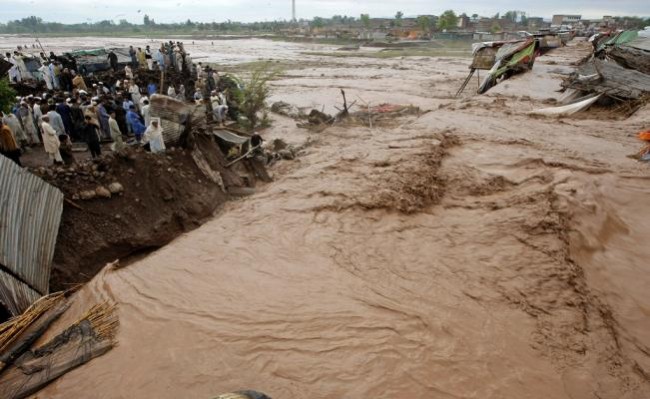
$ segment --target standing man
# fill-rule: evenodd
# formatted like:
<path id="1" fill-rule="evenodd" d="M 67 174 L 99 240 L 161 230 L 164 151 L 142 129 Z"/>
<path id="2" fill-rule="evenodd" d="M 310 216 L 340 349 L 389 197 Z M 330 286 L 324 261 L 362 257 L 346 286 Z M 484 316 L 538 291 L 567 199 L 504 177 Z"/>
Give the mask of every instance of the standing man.
<path id="1" fill-rule="evenodd" d="M 131 105 L 126 117 L 129 126 L 131 130 L 135 135 L 137 141 L 140 142 L 143 134 L 145 130 L 145 127 L 142 122 L 139 115 L 137 113 L 134 105 Z"/>
<path id="2" fill-rule="evenodd" d="M 150 104 L 148 99 L 145 99 L 141 110 L 142 115 L 144 119 L 144 122 L 145 126 L 149 126 L 151 120 L 150 115 Z"/>
<path id="3" fill-rule="evenodd" d="M 202 62 L 199 62 L 197 65 L 196 76 L 196 80 L 198 81 L 202 79 L 204 74 Z"/>
<path id="4" fill-rule="evenodd" d="M 112 149 L 117 152 L 121 151 L 124 147 L 123 139 L 122 137 L 122 133 L 119 127 L 117 120 L 115 119 L 116 115 L 115 110 L 112 108 L 108 122 L 109 124 L 110 134 L 113 141 Z"/>
<path id="5" fill-rule="evenodd" d="M 100 138 L 98 130 L 99 130 L 98 126 L 95 124 L 90 115 L 85 115 L 85 123 L 83 129 L 83 133 L 84 141 L 86 142 L 91 153 L 91 157 L 95 158 L 101 155 L 101 151 Z"/>
<path id="6" fill-rule="evenodd" d="M 132 80 L 134 76 L 133 73 L 132 68 L 128 65 L 126 65 L 124 69 L 125 72 L 126 80 Z"/>
<path id="7" fill-rule="evenodd" d="M 149 45 L 147 45 L 145 49 L 145 59 L 147 66 L 148 70 L 152 70 L 153 68 L 153 57 L 152 52 Z"/>
<path id="8" fill-rule="evenodd" d="M 21 151 L 12 132 L 10 128 L 0 120 L 0 154 L 1 154 L 14 161 L 17 165 L 22 166 L 20 161 Z"/>
<path id="9" fill-rule="evenodd" d="M 52 73 L 48 63 L 44 63 L 39 69 L 46 84 L 46 86 L 49 91 L 53 90 L 53 82 Z"/>
<path id="10" fill-rule="evenodd" d="M 57 133 L 53 127 L 49 124 L 50 120 L 48 115 L 44 115 L 42 118 L 42 122 L 41 126 L 43 133 L 43 141 L 46 153 L 49 155 L 50 160 L 52 160 L 54 164 L 59 164 L 63 163 L 63 161 L 59 151 L 60 143 Z"/>
<path id="11" fill-rule="evenodd" d="M 33 143 L 40 143 L 36 126 L 34 123 L 34 119 L 32 111 L 28 104 L 25 102 L 21 102 L 18 114 L 26 134 L 31 137 Z"/>
<path id="12" fill-rule="evenodd" d="M 66 134 L 65 127 L 61 115 L 55 111 L 54 107 L 47 112 L 48 120 L 48 125 L 55 130 L 57 137 L 58 142 L 58 135 Z"/>
<path id="13" fill-rule="evenodd" d="M 157 63 L 160 70 L 160 71 L 164 71 L 165 69 L 165 63 L 164 46 L 160 46 L 162 47 L 156 51 L 155 58 Z"/>
<path id="14" fill-rule="evenodd" d="M 147 69 L 146 57 L 144 52 L 143 52 L 141 48 L 138 48 L 136 54 L 138 60 L 139 68 L 142 69 Z"/>
<path id="15" fill-rule="evenodd" d="M 133 46 L 130 46 L 129 49 L 129 53 L 131 60 L 131 66 L 132 68 L 136 68 L 137 66 L 137 61 L 136 52 Z"/>
<path id="16" fill-rule="evenodd" d="M 153 118 L 150 125 L 147 128 L 144 134 L 144 145 L 149 144 L 149 150 L 153 153 L 163 152 L 166 148 L 164 143 L 163 130 L 160 122 L 160 118 Z"/>
<path id="17" fill-rule="evenodd" d="M 87 91 L 88 89 L 86 84 L 85 81 L 81 75 L 82 74 L 76 74 L 74 70 L 70 73 L 74 76 L 72 80 L 73 88 L 78 90 L 81 91 Z"/>
<path id="18" fill-rule="evenodd" d="M 179 73 L 182 73 L 183 71 L 183 57 L 180 50 L 178 48 L 174 50 L 175 64 L 176 67 Z"/>
<path id="19" fill-rule="evenodd" d="M 59 80 L 60 69 L 57 62 L 51 62 L 49 66 L 52 80 L 54 89 L 58 91 L 60 87 Z"/>
<path id="20" fill-rule="evenodd" d="M 112 70 L 115 72 L 117 72 L 118 68 L 118 58 L 114 51 L 111 49 L 108 55 L 108 60 Z"/>
<path id="21" fill-rule="evenodd" d="M 72 80 L 72 76 L 68 68 L 64 68 L 60 76 L 60 83 L 63 90 L 68 92 L 72 92 L 73 85 Z"/>
<path id="22" fill-rule="evenodd" d="M 141 95 L 139 87 L 135 82 L 136 81 L 131 81 L 130 84 L 129 92 L 131 96 L 131 100 L 132 100 L 134 105 L 139 109 L 140 105 Z"/>
<path id="23" fill-rule="evenodd" d="M 69 97 L 64 104 L 63 100 L 60 97 L 56 102 L 56 106 L 55 111 L 60 115 L 67 135 L 72 135 L 73 129 L 73 125 L 71 117 L 71 113 L 69 105 L 69 101 L 71 104 L 71 100 Z"/>
<path id="24" fill-rule="evenodd" d="M 72 122 L 73 127 L 72 134 L 71 138 L 77 141 L 82 140 L 82 131 L 84 126 L 85 120 L 83 112 L 78 101 L 75 100 L 70 103 L 70 114 Z"/>
<path id="25" fill-rule="evenodd" d="M 18 145 L 25 145 L 30 144 L 30 139 L 26 136 L 24 131 L 18 118 L 12 113 L 6 113 L 0 112 L 2 116 L 1 120 L 5 126 L 8 126 L 12 133 L 14 138 Z"/>
<path id="26" fill-rule="evenodd" d="M 110 116 L 106 109 L 105 105 L 105 101 L 101 97 L 98 101 L 98 111 L 97 111 L 99 119 L 101 131 L 103 136 L 108 139 L 112 136 L 111 135 L 109 124 L 109 120 Z"/>

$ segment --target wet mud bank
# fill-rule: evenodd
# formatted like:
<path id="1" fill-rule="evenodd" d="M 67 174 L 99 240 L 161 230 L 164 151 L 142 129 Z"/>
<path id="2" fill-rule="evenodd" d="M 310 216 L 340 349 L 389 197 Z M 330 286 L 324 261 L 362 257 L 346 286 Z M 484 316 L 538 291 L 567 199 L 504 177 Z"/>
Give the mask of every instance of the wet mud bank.
<path id="1" fill-rule="evenodd" d="M 69 167 L 37 168 L 35 172 L 63 191 L 66 200 L 54 256 L 50 287 L 51 291 L 66 289 L 89 280 L 108 262 L 145 254 L 166 244 L 181 234 L 196 228 L 214 213 L 229 197 L 225 190 L 242 186 L 241 178 L 225 168 L 226 162 L 214 141 L 206 136 L 196 136 L 197 143 L 194 149 L 172 148 L 163 155 L 152 154 L 140 149 L 127 151 L 122 154 L 109 154 L 96 161 L 83 163 Z M 202 154 L 197 164 L 197 150 Z"/>

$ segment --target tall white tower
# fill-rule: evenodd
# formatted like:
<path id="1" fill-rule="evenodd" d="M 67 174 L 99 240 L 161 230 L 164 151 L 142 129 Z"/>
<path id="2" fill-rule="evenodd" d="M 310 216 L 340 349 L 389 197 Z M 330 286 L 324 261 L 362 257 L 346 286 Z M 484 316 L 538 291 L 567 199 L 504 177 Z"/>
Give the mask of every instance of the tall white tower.
<path id="1" fill-rule="evenodd" d="M 292 0 L 292 21 L 295 22 L 296 22 L 296 9 L 295 0 Z"/>

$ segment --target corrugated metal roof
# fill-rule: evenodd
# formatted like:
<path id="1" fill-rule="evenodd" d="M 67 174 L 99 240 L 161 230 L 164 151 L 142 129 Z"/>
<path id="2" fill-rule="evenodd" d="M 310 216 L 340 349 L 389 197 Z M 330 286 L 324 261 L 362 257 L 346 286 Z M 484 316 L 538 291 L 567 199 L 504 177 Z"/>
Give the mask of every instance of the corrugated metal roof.
<path id="1" fill-rule="evenodd" d="M 63 193 L 33 174 L 20 167 L 4 156 L 0 156 L 0 264 L 32 289 L 42 295 L 48 294 L 49 288 L 50 267 L 54 252 L 63 206 Z M 2 293 L 2 297 L 11 297 L 6 293 Z"/>
<path id="2" fill-rule="evenodd" d="M 22 313 L 33 303 L 42 296 L 24 283 L 20 281 L 10 274 L 0 270 L 0 302 L 2 302 L 13 315 L 18 315 Z"/>
<path id="3" fill-rule="evenodd" d="M 156 94 L 151 97 L 150 102 L 150 115 L 152 118 L 157 117 L 161 118 L 161 126 L 163 129 L 163 138 L 166 143 L 173 143 L 177 142 L 185 128 L 184 124 L 188 121 L 192 110 L 191 106 L 183 102 L 168 96 Z"/>

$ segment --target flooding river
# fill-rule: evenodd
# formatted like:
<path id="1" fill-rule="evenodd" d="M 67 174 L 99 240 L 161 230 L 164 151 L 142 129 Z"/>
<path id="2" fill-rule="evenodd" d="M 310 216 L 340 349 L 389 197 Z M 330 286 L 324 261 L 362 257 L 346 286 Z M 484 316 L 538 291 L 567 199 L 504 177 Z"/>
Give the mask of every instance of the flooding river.
<path id="1" fill-rule="evenodd" d="M 260 39 L 204 40 L 198 40 L 185 37 L 176 37 L 172 40 L 183 42 L 185 48 L 195 62 L 208 62 L 229 65 L 260 60 L 278 60 L 295 59 L 301 52 L 316 51 L 328 51 L 335 48 L 328 45 L 304 43 L 291 43 Z M 148 45 L 154 50 L 160 47 L 162 39 L 107 37 L 38 38 L 30 37 L 0 36 L 0 50 L 3 52 L 16 50 L 17 45 L 23 46 L 27 53 L 38 55 L 41 51 L 38 40 L 48 54 L 51 50 L 57 55 L 71 50 L 105 48 L 127 48 L 132 45 L 136 48 L 140 47 L 143 49 Z"/>
<path id="2" fill-rule="evenodd" d="M 119 304 L 120 329 L 117 348 L 59 379 L 38 396 L 50 398 L 209 398 L 236 389 L 256 389 L 276 398 L 568 398 L 650 398 L 650 346 L 649 247 L 650 225 L 642 218 L 648 211 L 648 168 L 625 157 L 638 148 L 632 136 L 648 120 L 641 114 L 626 121 L 530 119 L 524 112 L 541 106 L 545 96 L 555 96 L 559 79 L 589 48 L 575 44 L 537 61 L 535 73 L 514 78 L 489 96 L 449 99 L 467 72 L 467 60 L 414 58 L 374 61 L 351 59 L 334 63 L 324 58 L 321 67 L 289 71 L 275 85 L 274 97 L 299 106 L 331 107 L 340 102 L 338 87 L 345 88 L 350 98 L 373 104 L 384 102 L 418 105 L 430 113 L 396 118 L 369 127 L 356 124 L 334 126 L 321 133 L 308 133 L 280 116 L 266 135 L 307 145 L 298 160 L 275 166 L 275 181 L 247 199 L 227 204 L 214 219 L 141 260 L 120 270 L 105 269 L 75 295 L 69 319 L 98 301 L 111 300 Z M 292 52 L 295 45 L 272 43 L 285 51 Z M 244 47 L 251 41 L 232 41 L 226 45 Z"/>

